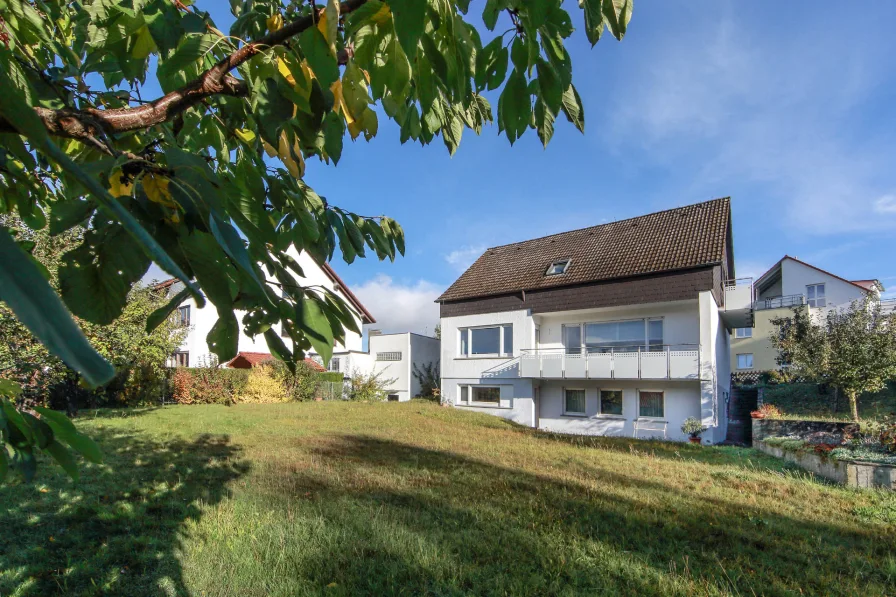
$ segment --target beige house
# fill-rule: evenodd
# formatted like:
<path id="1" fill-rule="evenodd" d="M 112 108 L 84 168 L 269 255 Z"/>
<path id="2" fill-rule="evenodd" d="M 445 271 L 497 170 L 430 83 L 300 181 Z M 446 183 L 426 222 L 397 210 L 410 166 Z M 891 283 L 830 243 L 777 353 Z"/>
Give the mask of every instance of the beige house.
<path id="1" fill-rule="evenodd" d="M 732 333 L 731 344 L 731 370 L 735 372 L 752 371 L 768 371 L 777 369 L 777 353 L 772 344 L 770 337 L 774 329 L 771 320 L 790 315 L 794 308 L 804 308 L 813 313 L 822 314 L 831 308 L 842 307 L 870 295 L 878 301 L 883 288 L 877 280 L 848 280 L 799 260 L 795 257 L 785 256 L 754 282 L 753 328 L 736 328 Z"/>

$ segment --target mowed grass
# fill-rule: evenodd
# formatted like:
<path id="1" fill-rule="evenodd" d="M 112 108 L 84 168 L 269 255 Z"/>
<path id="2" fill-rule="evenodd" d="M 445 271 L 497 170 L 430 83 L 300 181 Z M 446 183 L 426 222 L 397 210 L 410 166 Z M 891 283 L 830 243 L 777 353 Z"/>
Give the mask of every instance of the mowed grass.
<path id="1" fill-rule="evenodd" d="M 849 490 L 823 483 L 749 449 L 703 447 L 622 439 L 562 437 L 533 432 L 495 418 L 416 402 L 404 404 L 319 403 L 225 407 L 195 406 L 84 415 L 78 425 L 100 442 L 107 458 L 103 466 L 83 465 L 83 480 L 76 486 L 44 461 L 33 484 L 0 487 L 0 595 L 434 595 L 896 595 L 896 497 L 891 493 Z"/>

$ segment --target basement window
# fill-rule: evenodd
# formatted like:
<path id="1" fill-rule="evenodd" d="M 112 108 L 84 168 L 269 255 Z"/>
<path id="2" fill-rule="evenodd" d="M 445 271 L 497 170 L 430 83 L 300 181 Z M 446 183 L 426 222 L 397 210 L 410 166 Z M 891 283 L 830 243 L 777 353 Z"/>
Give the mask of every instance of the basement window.
<path id="1" fill-rule="evenodd" d="M 570 264 L 570 259 L 563 259 L 552 262 L 545 273 L 546 276 L 550 276 L 563 274 L 567 271 Z"/>

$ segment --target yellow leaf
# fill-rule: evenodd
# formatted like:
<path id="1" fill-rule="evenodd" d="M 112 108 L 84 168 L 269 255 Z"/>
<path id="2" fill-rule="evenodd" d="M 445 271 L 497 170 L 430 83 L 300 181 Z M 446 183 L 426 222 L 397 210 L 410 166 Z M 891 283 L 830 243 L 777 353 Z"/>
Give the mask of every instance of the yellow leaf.
<path id="1" fill-rule="evenodd" d="M 121 170 L 114 170 L 109 179 L 110 185 L 110 194 L 114 197 L 127 196 L 131 196 L 132 194 L 133 187 L 131 183 L 128 179 L 122 180 L 122 174 Z"/>
<path id="2" fill-rule="evenodd" d="M 146 59 L 156 48 L 156 44 L 150 33 L 148 26 L 145 25 L 138 30 L 135 42 L 131 52 L 132 57 L 138 59 Z"/>
<path id="3" fill-rule="evenodd" d="M 331 90 L 334 95 L 334 105 L 333 109 L 336 113 L 341 110 L 347 123 L 349 125 L 355 121 L 346 104 L 343 93 L 342 81 L 337 79 L 331 86 Z"/>
<path id="4" fill-rule="evenodd" d="M 295 79 L 292 75 L 286 63 L 283 59 L 278 57 L 277 60 L 278 70 L 291 86 L 295 87 L 296 83 Z"/>
<path id="5" fill-rule="evenodd" d="M 262 140 L 263 147 L 267 155 L 272 158 L 278 156 L 277 150 L 266 141 Z"/>
<path id="6" fill-rule="evenodd" d="M 296 178 L 300 178 L 304 175 L 305 165 L 304 160 L 297 142 L 290 146 L 289 140 L 285 131 L 280 134 L 278 152 L 279 156 L 292 176 Z"/>
<path id="7" fill-rule="evenodd" d="M 238 138 L 244 142 L 248 143 L 252 143 L 256 138 L 256 134 L 252 130 L 246 129 L 235 129 L 234 133 Z"/>
<path id="8" fill-rule="evenodd" d="M 143 189 L 150 201 L 154 202 L 167 207 L 177 207 L 177 203 L 173 201 L 172 196 L 169 190 L 170 179 L 151 173 L 146 175 L 142 179 Z"/>
<path id="9" fill-rule="evenodd" d="M 337 31 L 339 19 L 339 4 L 338 0 L 327 0 L 327 4 L 318 21 L 318 28 L 323 35 L 330 49 L 332 55 L 336 56 L 336 49 Z"/>
<path id="10" fill-rule="evenodd" d="M 266 24 L 268 29 L 273 32 L 279 30 L 283 25 L 283 18 L 281 14 L 278 13 L 266 19 Z"/>
<path id="11" fill-rule="evenodd" d="M 378 25 L 384 24 L 390 18 L 391 14 L 389 5 L 384 3 L 380 10 L 371 17 L 371 20 Z"/>

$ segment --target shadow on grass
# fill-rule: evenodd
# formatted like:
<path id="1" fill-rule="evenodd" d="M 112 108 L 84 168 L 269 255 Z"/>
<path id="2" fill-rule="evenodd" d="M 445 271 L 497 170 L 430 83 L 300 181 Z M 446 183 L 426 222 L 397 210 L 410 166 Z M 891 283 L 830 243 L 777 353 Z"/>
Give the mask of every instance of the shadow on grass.
<path id="1" fill-rule="evenodd" d="M 227 484 L 248 472 L 248 466 L 238 460 L 239 451 L 226 436 L 202 436 L 193 441 L 174 440 L 161 442 L 140 437 L 92 430 L 91 435 L 100 444 L 105 456 L 104 466 L 82 466 L 81 480 L 76 486 L 45 458 L 33 483 L 0 486 L 0 530 L 0 595 L 15 594 L 21 596 L 103 594 L 130 595 L 187 594 L 176 554 L 184 537 L 184 524 L 201 515 L 203 505 L 213 505 L 228 496 Z"/>
<path id="2" fill-rule="evenodd" d="M 312 585 L 337 587 L 341 594 L 524 595 L 593 594 L 885 594 L 890 578 L 892 529 L 855 527 L 832 511 L 829 523 L 783 514 L 778 508 L 760 507 L 749 496 L 752 485 L 727 487 L 711 496 L 633 471 L 596 469 L 588 471 L 596 487 L 497 466 L 454 454 L 363 436 L 342 436 L 315 450 L 329 466 L 297 472 L 289 489 L 297 494 L 313 493 L 328 534 L 342 538 L 334 543 L 319 541 L 297 561 L 297 571 Z"/>

